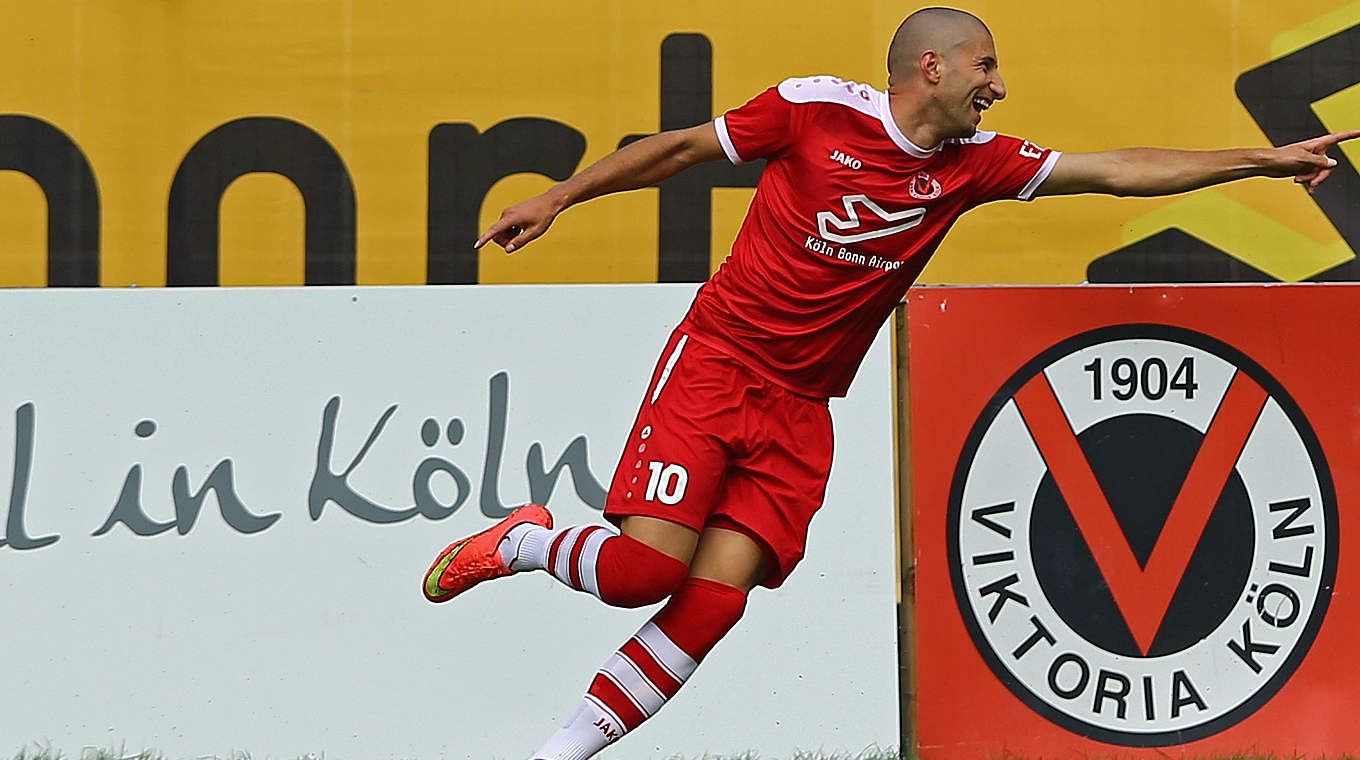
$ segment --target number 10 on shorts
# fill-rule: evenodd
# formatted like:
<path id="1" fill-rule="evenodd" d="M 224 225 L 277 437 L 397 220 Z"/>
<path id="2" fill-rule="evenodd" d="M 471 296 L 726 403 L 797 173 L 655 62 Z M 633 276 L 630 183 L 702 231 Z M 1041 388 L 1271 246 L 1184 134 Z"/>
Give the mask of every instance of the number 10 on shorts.
<path id="1" fill-rule="evenodd" d="M 650 476 L 645 494 L 645 501 L 658 501 L 667 505 L 674 505 L 683 499 L 688 480 L 687 470 L 679 464 L 669 464 L 659 461 L 649 461 L 648 465 L 650 472 Z"/>

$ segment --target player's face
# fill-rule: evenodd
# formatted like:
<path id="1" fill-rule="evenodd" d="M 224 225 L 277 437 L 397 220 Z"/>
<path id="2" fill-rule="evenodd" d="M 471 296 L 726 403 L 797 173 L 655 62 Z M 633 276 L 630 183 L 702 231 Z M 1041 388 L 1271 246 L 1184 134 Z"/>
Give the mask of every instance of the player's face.
<path id="1" fill-rule="evenodd" d="M 990 34 L 980 31 L 974 39 L 955 48 L 949 58 L 942 83 L 944 92 L 941 93 L 946 100 L 945 107 L 952 123 L 950 127 L 956 137 L 969 137 L 975 132 L 982 119 L 982 112 L 1006 96 L 1006 88 L 999 73 L 995 46 Z"/>

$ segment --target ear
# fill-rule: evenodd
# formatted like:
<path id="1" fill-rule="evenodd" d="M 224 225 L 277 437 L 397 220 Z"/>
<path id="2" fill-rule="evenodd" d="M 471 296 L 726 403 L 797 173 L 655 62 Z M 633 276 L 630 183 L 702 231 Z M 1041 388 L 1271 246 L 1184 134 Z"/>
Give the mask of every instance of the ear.
<path id="1" fill-rule="evenodd" d="M 932 84 L 938 84 L 941 79 L 941 66 L 942 60 L 940 55 L 936 51 L 930 50 L 926 50 L 921 54 L 918 65 L 925 79 Z"/>

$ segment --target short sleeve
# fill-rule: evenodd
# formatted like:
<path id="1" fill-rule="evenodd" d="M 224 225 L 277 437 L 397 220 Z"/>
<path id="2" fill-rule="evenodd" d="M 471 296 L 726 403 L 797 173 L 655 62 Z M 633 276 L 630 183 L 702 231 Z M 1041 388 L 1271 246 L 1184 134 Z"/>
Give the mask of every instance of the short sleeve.
<path id="1" fill-rule="evenodd" d="M 999 134 L 984 142 L 968 141 L 963 145 L 975 188 L 974 204 L 1006 199 L 1031 200 L 1039 187 L 1047 178 L 1061 155 L 1059 151 L 1044 148 L 1020 138 Z"/>
<path id="2" fill-rule="evenodd" d="M 778 87 L 771 87 L 745 104 L 727 112 L 714 121 L 719 140 L 728 159 L 734 164 L 740 164 L 776 153 L 792 144 L 795 139 L 793 124 L 794 118 L 794 105 L 779 94 Z"/>

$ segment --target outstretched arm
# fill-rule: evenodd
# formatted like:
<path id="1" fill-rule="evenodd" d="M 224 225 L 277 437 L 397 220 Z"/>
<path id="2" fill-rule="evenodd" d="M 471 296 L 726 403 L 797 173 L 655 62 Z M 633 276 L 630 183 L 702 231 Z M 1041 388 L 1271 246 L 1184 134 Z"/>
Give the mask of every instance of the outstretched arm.
<path id="1" fill-rule="evenodd" d="M 669 131 L 647 137 L 622 148 L 540 195 L 505 209 L 498 220 L 479 237 L 473 248 L 479 248 L 489 241 L 493 241 L 512 253 L 543 234 L 559 213 L 574 204 L 609 193 L 640 188 L 662 181 L 693 165 L 721 158 L 724 154 L 713 124 L 709 122 L 692 128 Z"/>
<path id="2" fill-rule="evenodd" d="M 1035 192 L 1039 196 L 1084 193 L 1101 193 L 1123 196 L 1154 196 L 1174 194 L 1247 177 L 1291 177 L 1311 192 L 1329 176 L 1337 161 L 1326 156 L 1326 151 L 1340 142 L 1360 137 L 1360 130 L 1331 134 L 1305 141 L 1275 148 L 1239 149 L 1203 152 L 1140 148 L 1081 154 L 1062 154 L 1047 180 Z"/>

